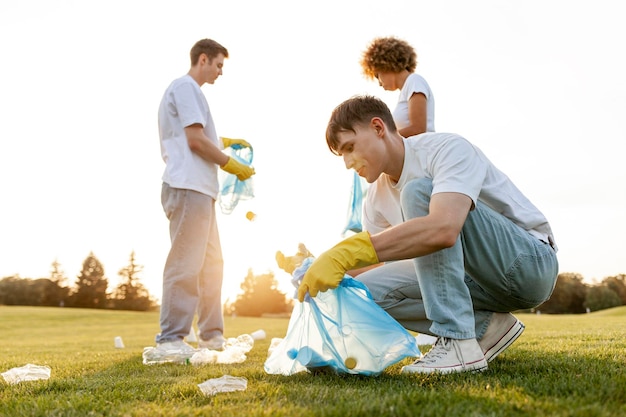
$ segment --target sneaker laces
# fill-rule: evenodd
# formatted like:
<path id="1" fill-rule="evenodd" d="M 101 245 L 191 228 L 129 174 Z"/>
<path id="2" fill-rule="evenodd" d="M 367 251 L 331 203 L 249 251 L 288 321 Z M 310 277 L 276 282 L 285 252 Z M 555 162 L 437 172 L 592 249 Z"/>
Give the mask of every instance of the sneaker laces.
<path id="1" fill-rule="evenodd" d="M 431 349 L 420 359 L 416 362 L 428 363 L 432 363 L 443 357 L 447 355 L 447 353 L 451 348 L 452 342 L 451 344 L 450 339 L 442 337 L 438 337 L 435 343 L 433 344 Z"/>
<path id="2" fill-rule="evenodd" d="M 433 345 L 431 349 L 425 354 L 423 358 L 419 359 L 414 363 L 420 362 L 424 364 L 432 364 L 437 362 L 437 360 L 447 356 L 450 351 L 454 349 L 457 356 L 461 360 L 461 364 L 465 367 L 465 361 L 461 350 L 457 343 L 453 343 L 452 339 L 444 337 L 438 337 L 436 341 Z"/>

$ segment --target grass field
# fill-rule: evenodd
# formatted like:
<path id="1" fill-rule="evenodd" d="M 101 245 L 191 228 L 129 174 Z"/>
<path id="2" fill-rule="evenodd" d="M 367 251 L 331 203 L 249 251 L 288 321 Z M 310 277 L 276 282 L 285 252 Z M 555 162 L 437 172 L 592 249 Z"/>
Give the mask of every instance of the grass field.
<path id="1" fill-rule="evenodd" d="M 516 343 L 489 365 L 489 370 L 480 374 L 436 375 L 400 375 L 401 366 L 412 361 L 408 359 L 390 367 L 378 377 L 299 374 L 287 377 L 265 374 L 263 366 L 271 338 L 285 336 L 288 318 L 226 318 L 226 337 L 233 337 L 264 328 L 268 338 L 257 342 L 242 364 L 196 366 L 169 364 L 148 366 L 141 363 L 144 346 L 152 346 L 158 329 L 158 313 L 146 313 L 60 308 L 0 306 L 0 373 L 26 364 L 49 365 L 52 370 L 50 380 L 30 381 L 10 385 L 0 378 L 0 416 L 290 416 L 626 416 L 626 306 L 585 315 L 519 315 L 527 329 Z M 201 393 L 197 384 L 225 375 L 246 377 L 248 387 L 244 392 L 221 393 L 208 397 Z M 126 348 L 115 349 L 115 336 L 122 336 Z"/>

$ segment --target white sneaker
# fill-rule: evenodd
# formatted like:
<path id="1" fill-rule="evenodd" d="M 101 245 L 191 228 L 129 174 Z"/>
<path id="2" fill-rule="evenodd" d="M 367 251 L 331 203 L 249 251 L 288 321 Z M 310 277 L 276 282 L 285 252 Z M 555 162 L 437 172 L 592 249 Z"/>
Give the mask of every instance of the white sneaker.
<path id="1" fill-rule="evenodd" d="M 492 318 L 483 337 L 478 342 L 482 350 L 487 361 L 490 362 L 517 340 L 524 330 L 526 326 L 511 313 L 493 313 Z"/>
<path id="2" fill-rule="evenodd" d="M 488 365 L 481 349 L 476 339 L 452 339 L 443 337 L 439 337 L 431 349 L 421 358 L 417 360 L 412 364 L 403 367 L 401 373 L 420 373 L 424 374 L 437 373 L 447 374 L 450 373 L 472 371 L 476 372 L 486 370 Z"/>
<path id="3" fill-rule="evenodd" d="M 198 346 L 200 349 L 205 348 L 211 350 L 221 351 L 224 350 L 226 343 L 226 339 L 221 335 L 217 335 L 206 341 L 201 338 L 199 338 L 198 342 Z"/>

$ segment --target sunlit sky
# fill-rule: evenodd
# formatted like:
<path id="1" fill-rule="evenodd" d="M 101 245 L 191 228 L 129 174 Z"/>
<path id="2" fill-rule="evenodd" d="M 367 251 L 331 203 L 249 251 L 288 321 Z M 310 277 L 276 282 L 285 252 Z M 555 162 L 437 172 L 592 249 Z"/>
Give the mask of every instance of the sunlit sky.
<path id="1" fill-rule="evenodd" d="M 140 278 L 153 296 L 160 297 L 162 268 L 169 249 L 168 225 L 160 203 L 162 164 L 157 127 L 157 108 L 166 86 L 189 69 L 188 51 L 199 38 L 213 38 L 228 48 L 230 54 L 221 77 L 211 86 L 203 86 L 220 136 L 243 137 L 254 146 L 255 198 L 240 204 L 231 215 L 218 214 L 225 262 L 224 300 L 235 297 L 250 267 L 256 275 L 273 271 L 285 291 L 291 291 L 288 275 L 275 267 L 274 252 L 294 253 L 301 241 L 316 255 L 339 241 L 346 222 L 352 175 L 326 147 L 324 133 L 331 110 L 343 100 L 360 93 L 376 94 L 393 107 L 398 96 L 363 78 L 358 61 L 364 48 L 373 37 L 393 35 L 409 41 L 419 54 L 417 71 L 428 80 L 436 98 L 435 130 L 459 133 L 480 147 L 533 201 L 550 220 L 559 246 L 560 272 L 577 272 L 589 282 L 626 272 L 624 250 L 626 193 L 623 146 L 626 139 L 626 57 L 624 50 L 626 31 L 619 1 L 408 0 L 368 1 L 163 1 L 16 0 L 0 2 L 0 121 L 3 149 L 0 153 L 0 278 L 17 274 L 24 278 L 46 277 L 56 259 L 72 284 L 90 251 L 102 262 L 111 288 L 119 283 L 118 270 L 127 265 L 131 250 L 144 268 Z M 248 209 L 258 214 L 254 223 L 245 219 Z"/>

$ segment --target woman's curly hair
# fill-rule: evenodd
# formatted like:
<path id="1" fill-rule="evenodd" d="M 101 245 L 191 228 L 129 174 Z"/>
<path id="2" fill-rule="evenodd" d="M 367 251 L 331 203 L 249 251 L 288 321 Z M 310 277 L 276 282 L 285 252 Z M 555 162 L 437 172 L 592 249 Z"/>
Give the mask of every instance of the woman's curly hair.
<path id="1" fill-rule="evenodd" d="M 417 55 L 413 47 L 405 41 L 395 37 L 381 37 L 373 39 L 363 54 L 360 62 L 364 75 L 369 79 L 376 79 L 379 72 L 400 72 L 405 69 L 410 72 L 414 72 L 417 65 Z"/>

